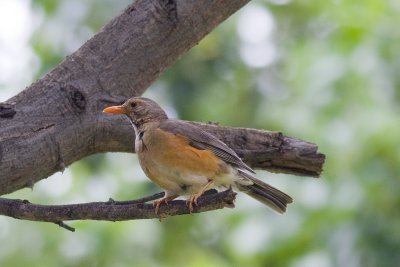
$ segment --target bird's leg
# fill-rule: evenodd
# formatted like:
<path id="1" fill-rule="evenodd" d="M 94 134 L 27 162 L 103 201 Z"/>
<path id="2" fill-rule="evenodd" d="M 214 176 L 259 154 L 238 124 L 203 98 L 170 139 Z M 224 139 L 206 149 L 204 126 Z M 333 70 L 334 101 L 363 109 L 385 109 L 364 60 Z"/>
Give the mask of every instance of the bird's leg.
<path id="1" fill-rule="evenodd" d="M 168 202 L 176 198 L 178 196 L 174 195 L 169 195 L 166 193 L 164 197 L 160 199 L 154 201 L 153 203 L 153 207 L 155 207 L 155 214 L 159 215 L 158 214 L 159 210 L 161 204 L 166 203 L 164 204 L 168 205 Z"/>
<path id="2" fill-rule="evenodd" d="M 208 182 L 200 191 L 195 194 L 191 195 L 189 199 L 186 201 L 188 208 L 189 206 L 190 214 L 193 210 L 193 204 L 197 206 L 198 204 L 197 202 L 198 200 L 204 192 L 213 187 L 214 182 L 213 180 L 209 180 Z"/>

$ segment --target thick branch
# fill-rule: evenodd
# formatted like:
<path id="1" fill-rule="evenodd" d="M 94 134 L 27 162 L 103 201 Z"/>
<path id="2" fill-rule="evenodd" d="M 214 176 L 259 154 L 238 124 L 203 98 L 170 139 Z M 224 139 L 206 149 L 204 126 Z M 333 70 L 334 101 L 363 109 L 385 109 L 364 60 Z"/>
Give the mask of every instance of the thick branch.
<path id="1" fill-rule="evenodd" d="M 254 129 L 244 128 L 225 127 L 213 124 L 209 124 L 190 122 L 213 134 L 223 141 L 229 146 L 252 168 L 297 175 L 304 175 L 318 177 L 322 172 L 325 159 L 324 155 L 318 152 L 318 146 L 312 143 L 285 136 L 281 133 Z M 135 139 L 134 133 L 130 124 L 124 117 L 119 118 L 107 116 L 107 123 L 113 130 L 110 137 L 102 140 L 107 143 L 103 146 L 106 150 L 99 149 L 97 152 L 113 151 L 120 152 L 134 152 L 133 140 Z"/>
<path id="2" fill-rule="evenodd" d="M 0 195 L 25 187 L 31 187 L 35 182 L 63 169 L 72 163 L 91 154 L 109 151 L 133 151 L 134 134 L 126 119 L 103 115 L 101 111 L 105 106 L 123 101 L 134 95 L 139 95 L 170 65 L 220 23 L 249 1 L 247 0 L 209 0 L 199 1 L 177 0 L 137 0 L 120 15 L 114 19 L 96 35 L 47 75 L 5 103 L 0 103 Z M 296 139 L 285 137 L 278 133 L 247 129 L 229 128 L 210 125 L 201 125 L 207 130 L 213 133 L 230 146 L 252 167 L 295 174 L 317 176 L 321 173 L 324 155 L 318 153 L 316 145 Z"/>
<path id="3" fill-rule="evenodd" d="M 64 224 L 63 221 L 78 220 L 93 220 L 116 221 L 144 219 L 163 218 L 170 216 L 181 215 L 190 213 L 185 201 L 181 200 L 171 201 L 168 206 L 164 205 L 160 206 L 159 214 L 155 214 L 154 208 L 152 204 L 146 204 L 144 203 L 163 196 L 163 192 L 146 198 L 132 201 L 123 201 L 119 202 L 111 200 L 107 202 L 95 202 L 82 204 L 60 205 L 42 205 L 32 204 L 27 201 L 0 198 L 0 214 L 18 219 L 55 223 L 66 229 L 74 231 L 74 229 Z M 197 213 L 220 209 L 227 207 L 233 208 L 236 193 L 230 190 L 218 193 L 213 190 L 199 198 L 198 205 L 194 207 L 193 213 Z"/>

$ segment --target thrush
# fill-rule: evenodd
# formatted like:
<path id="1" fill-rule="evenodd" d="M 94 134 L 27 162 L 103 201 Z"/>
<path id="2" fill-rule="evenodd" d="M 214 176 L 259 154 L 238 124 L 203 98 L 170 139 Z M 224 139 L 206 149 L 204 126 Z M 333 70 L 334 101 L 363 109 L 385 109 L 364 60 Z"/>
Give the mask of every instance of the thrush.
<path id="1" fill-rule="evenodd" d="M 160 206 L 180 196 L 186 196 L 189 209 L 191 213 L 200 196 L 206 191 L 213 188 L 232 188 L 248 195 L 280 213 L 286 212 L 287 204 L 292 203 L 292 198 L 288 195 L 255 177 L 255 172 L 241 160 L 239 156 L 223 142 L 213 135 L 192 124 L 180 120 L 168 118 L 164 110 L 153 100 L 142 97 L 132 97 L 120 106 L 113 106 L 105 108 L 103 112 L 126 115 L 132 124 L 135 134 L 135 150 L 138 156 L 141 167 L 148 178 L 157 185 L 166 191 L 163 198 L 154 201 L 155 212 L 158 213 Z"/>

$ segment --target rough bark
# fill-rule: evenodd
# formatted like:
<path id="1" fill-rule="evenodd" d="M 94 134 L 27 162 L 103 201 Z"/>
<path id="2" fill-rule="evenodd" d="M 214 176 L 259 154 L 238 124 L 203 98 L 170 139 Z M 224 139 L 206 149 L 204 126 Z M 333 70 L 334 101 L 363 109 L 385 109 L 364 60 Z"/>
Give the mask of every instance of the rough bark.
<path id="1" fill-rule="evenodd" d="M 113 133 L 113 123 L 100 112 L 103 107 L 120 102 L 132 96 L 142 94 L 145 90 L 160 74 L 163 70 L 177 60 L 182 54 L 195 45 L 210 31 L 245 4 L 249 0 L 207 0 L 203 1 L 187 0 L 137 0 L 111 21 L 97 34 L 48 74 L 11 99 L 0 105 L 0 194 L 8 193 L 32 184 L 64 168 L 73 162 L 93 153 L 110 150 L 106 146 L 113 141 L 105 139 L 117 139 L 121 137 Z"/>
<path id="2" fill-rule="evenodd" d="M 155 214 L 155 210 L 152 204 L 146 204 L 146 202 L 162 197 L 165 193 L 159 193 L 152 196 L 137 200 L 127 201 L 117 201 L 111 200 L 107 202 L 96 202 L 80 204 L 62 205 L 41 205 L 33 204 L 25 200 L 17 200 L 0 198 L 0 214 L 19 219 L 35 221 L 50 222 L 54 223 L 70 231 L 74 231 L 75 229 L 65 224 L 64 221 L 79 220 L 93 220 L 116 221 L 144 219 L 165 218 L 170 216 L 181 215 L 190 213 L 185 201 L 179 200 L 172 201 L 167 205 L 161 205 L 158 214 Z M 191 213 L 197 213 L 229 207 L 230 208 L 234 207 L 234 203 L 236 193 L 230 190 L 218 193 L 214 190 L 209 190 L 198 200 L 198 204 Z"/>
<path id="3" fill-rule="evenodd" d="M 222 126 L 214 124 L 208 124 L 196 122 L 190 122 L 213 134 L 223 141 L 237 153 L 251 168 L 267 170 L 273 172 L 286 173 L 290 174 L 317 177 L 322 173 L 325 156 L 318 152 L 318 146 L 312 143 L 297 139 L 285 136 L 282 133 L 248 128 L 239 128 Z M 103 143 L 96 152 L 104 152 L 108 151 L 121 152 L 134 152 L 133 140 L 136 139 L 130 123 L 125 117 L 108 116 L 104 118 L 106 126 L 114 129 L 108 133 L 111 135 L 102 139 Z"/>
<path id="4" fill-rule="evenodd" d="M 12 192 L 23 187 L 32 186 L 35 182 L 63 169 L 75 161 L 91 154 L 108 151 L 132 151 L 133 132 L 124 119 L 102 114 L 101 110 L 107 105 L 119 103 L 131 96 L 142 94 L 149 85 L 158 77 L 163 70 L 174 62 L 185 52 L 200 41 L 207 33 L 245 4 L 248 0 L 206 0 L 202 1 L 174 0 L 137 0 L 109 23 L 98 33 L 52 71 L 19 94 L 4 103 L 0 103 L 0 195 Z M 202 125 L 205 129 L 209 130 L 226 142 L 253 167 L 296 174 L 318 176 L 322 169 L 324 155 L 318 153 L 316 145 L 283 136 L 281 134 L 248 129 L 225 128 L 211 125 Z"/>

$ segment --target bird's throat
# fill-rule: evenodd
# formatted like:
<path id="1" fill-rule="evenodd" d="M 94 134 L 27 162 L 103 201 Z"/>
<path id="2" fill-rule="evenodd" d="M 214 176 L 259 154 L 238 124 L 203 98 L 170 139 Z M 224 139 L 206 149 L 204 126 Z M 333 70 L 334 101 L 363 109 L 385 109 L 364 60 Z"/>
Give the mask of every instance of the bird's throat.
<path id="1" fill-rule="evenodd" d="M 138 134 L 138 127 L 135 123 L 133 119 L 129 116 L 127 114 L 126 118 L 127 117 L 131 124 L 134 129 L 136 137 Z"/>
<path id="2" fill-rule="evenodd" d="M 139 125 L 136 125 L 133 119 L 129 116 L 127 116 L 131 124 L 134 129 L 135 133 L 135 152 L 138 153 L 142 152 L 143 150 L 143 139 L 142 141 L 143 135 L 143 130 L 140 130 L 138 126 Z"/>

